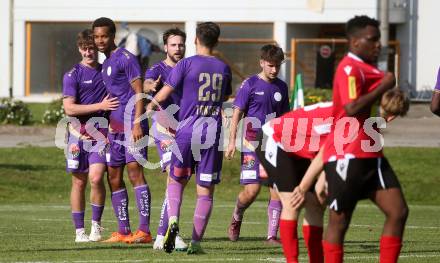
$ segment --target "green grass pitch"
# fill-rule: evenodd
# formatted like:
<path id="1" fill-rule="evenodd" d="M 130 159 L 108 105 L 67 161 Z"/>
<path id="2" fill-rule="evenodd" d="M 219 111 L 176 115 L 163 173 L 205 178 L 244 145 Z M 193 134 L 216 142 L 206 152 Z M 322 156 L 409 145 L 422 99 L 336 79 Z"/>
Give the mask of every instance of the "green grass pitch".
<path id="1" fill-rule="evenodd" d="M 267 246 L 263 241 L 266 235 L 266 222 L 267 190 L 262 191 L 257 201 L 246 211 L 240 241 L 233 243 L 227 239 L 227 229 L 237 194 L 240 188 L 238 184 L 239 177 L 238 154 L 234 161 L 224 161 L 223 178 L 222 182 L 216 189 L 213 212 L 202 245 L 207 254 L 190 256 L 177 251 L 169 255 L 152 249 L 152 244 L 142 245 L 108 244 L 99 243 L 75 244 L 69 205 L 70 178 L 64 171 L 64 161 L 61 149 L 29 147 L 28 148 L 0 149 L 0 262 L 195 262 L 284 262 L 281 247 Z M 440 262 L 440 206 L 438 160 L 440 149 L 429 148 L 386 148 L 385 152 L 399 177 L 410 208 L 410 214 L 407 224 L 400 262 Z M 345 249 L 345 262 L 378 262 L 378 242 L 384 218 L 377 208 L 365 200 L 358 205 L 346 238 Z M 151 226 L 155 235 L 162 200 L 165 188 L 165 176 L 157 170 L 152 171 L 146 170 L 147 177 L 152 193 L 152 211 Z M 195 194 L 194 182 L 191 182 L 186 190 L 182 207 L 181 232 L 186 241 L 190 240 L 192 227 L 192 218 L 195 202 Z M 107 235 L 117 229 L 110 202 L 107 194 L 107 205 L 104 212 L 103 223 Z M 131 224 L 134 230 L 137 225 L 137 216 L 133 194 L 129 188 Z M 300 239 L 300 262 L 308 262 L 304 245 Z M 86 230 L 90 228 L 90 207 L 86 209 Z M 150 158 L 157 160 L 153 150 Z"/>

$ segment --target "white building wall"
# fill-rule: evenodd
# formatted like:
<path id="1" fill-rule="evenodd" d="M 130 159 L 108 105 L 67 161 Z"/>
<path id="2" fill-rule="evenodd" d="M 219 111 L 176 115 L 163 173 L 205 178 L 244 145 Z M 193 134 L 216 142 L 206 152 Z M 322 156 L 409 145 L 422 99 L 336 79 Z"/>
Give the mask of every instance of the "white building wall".
<path id="1" fill-rule="evenodd" d="M 9 89 L 11 84 L 10 81 L 10 60 L 9 62 L 10 56 L 10 45 L 9 47 L 10 38 L 9 40 L 10 34 L 10 0 L 4 0 L 0 2 L 0 32 L 2 32 L 2 39 L 0 42 L 0 73 L 1 71 L 0 78 L 0 97 L 9 97 Z"/>
<path id="2" fill-rule="evenodd" d="M 422 0 L 418 2 L 418 14 L 417 37 L 417 91 L 422 91 L 426 89 L 432 89 L 434 86 L 436 81 L 437 71 L 440 65 L 440 34 L 436 31 L 436 27 L 438 24 L 438 10 L 440 10 L 440 1 L 436 0 Z"/>
<path id="3" fill-rule="evenodd" d="M 191 0 L 147 1 L 135 0 L 103 0 L 97 1 L 83 0 L 69 1 L 47 0 L 14 0 L 14 69 L 13 90 L 14 96 L 24 96 L 25 90 L 25 22 L 29 21 L 48 22 L 90 22 L 101 16 L 107 16 L 116 21 L 137 22 L 183 22 L 188 32 L 188 55 L 195 53 L 195 48 L 192 44 L 195 34 L 195 27 L 198 21 L 232 22 L 269 22 L 274 23 L 274 37 L 284 49 L 290 44 L 286 42 L 286 35 L 282 36 L 287 27 L 285 23 L 343 23 L 356 14 L 365 14 L 373 17 L 377 17 L 377 0 L 354 1 L 350 0 L 327 0 L 322 13 L 314 12 L 307 9 L 307 0 L 275 0 L 271 1 L 259 0 L 225 0 L 221 1 Z M 286 68 L 283 68 L 282 77 L 286 77 Z"/>

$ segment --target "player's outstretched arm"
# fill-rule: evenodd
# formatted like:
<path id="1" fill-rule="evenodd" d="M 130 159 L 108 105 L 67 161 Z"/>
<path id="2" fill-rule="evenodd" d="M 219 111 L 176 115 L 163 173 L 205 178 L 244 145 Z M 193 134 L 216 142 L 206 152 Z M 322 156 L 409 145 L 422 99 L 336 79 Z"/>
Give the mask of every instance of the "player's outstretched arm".
<path id="1" fill-rule="evenodd" d="M 164 102 L 171 94 L 174 90 L 171 86 L 167 85 L 164 85 L 160 90 L 154 97 L 152 101 L 147 105 L 147 113 L 149 113 L 155 110 L 156 110 L 160 103 Z"/>
<path id="2" fill-rule="evenodd" d="M 345 105 L 344 107 L 347 114 L 350 117 L 354 116 L 362 112 L 367 108 L 371 106 L 378 99 L 388 90 L 394 88 L 396 81 L 393 73 L 387 72 L 378 87 L 372 91 Z"/>
<path id="3" fill-rule="evenodd" d="M 225 157 L 228 159 L 232 159 L 234 155 L 235 151 L 236 141 L 236 135 L 238 128 L 238 124 L 240 120 L 243 116 L 243 111 L 241 110 L 237 107 L 235 107 L 233 113 L 231 122 L 230 129 L 229 143 L 226 151 L 225 152 Z"/>
<path id="4" fill-rule="evenodd" d="M 440 90 L 435 89 L 432 96 L 432 99 L 430 108 L 432 113 L 440 117 Z"/>
<path id="5" fill-rule="evenodd" d="M 302 205 L 305 200 L 305 193 L 310 189 L 314 182 L 321 173 L 324 167 L 323 158 L 323 146 L 311 163 L 299 185 L 294 189 L 292 197 L 290 202 L 292 207 L 298 209 Z"/>
<path id="6" fill-rule="evenodd" d="M 76 116 L 88 115 L 89 114 L 100 111 L 112 111 L 117 109 L 119 105 L 119 102 L 117 98 L 109 98 L 108 94 L 101 102 L 93 104 L 76 104 L 75 98 L 70 96 L 63 99 L 63 104 L 65 111 L 66 115 L 73 117 Z"/>
<path id="7" fill-rule="evenodd" d="M 155 80 L 150 78 L 145 80 L 143 84 L 143 91 L 148 94 L 156 92 L 161 80 L 161 75 L 159 75 L 159 77 Z"/>

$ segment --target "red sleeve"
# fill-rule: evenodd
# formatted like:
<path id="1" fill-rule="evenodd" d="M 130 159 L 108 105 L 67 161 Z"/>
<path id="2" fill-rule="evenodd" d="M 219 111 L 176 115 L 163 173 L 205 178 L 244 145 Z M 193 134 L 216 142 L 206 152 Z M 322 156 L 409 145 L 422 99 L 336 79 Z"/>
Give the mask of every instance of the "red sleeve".
<path id="1" fill-rule="evenodd" d="M 339 96 L 340 94 L 340 104 L 345 105 L 355 100 L 361 96 L 365 91 L 362 90 L 363 82 L 364 80 L 359 68 L 352 65 L 347 65 L 341 69 L 338 73 L 337 77 Z"/>

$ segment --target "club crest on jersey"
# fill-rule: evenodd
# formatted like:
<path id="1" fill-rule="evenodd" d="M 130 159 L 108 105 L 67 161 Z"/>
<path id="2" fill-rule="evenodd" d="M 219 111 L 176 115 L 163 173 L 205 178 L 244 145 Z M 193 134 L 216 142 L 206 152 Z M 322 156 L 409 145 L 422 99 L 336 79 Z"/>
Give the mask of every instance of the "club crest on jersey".
<path id="1" fill-rule="evenodd" d="M 247 169 L 251 169 L 250 168 L 254 167 L 255 163 L 255 159 L 254 156 L 250 155 L 244 155 L 243 158 L 243 167 Z"/>
<path id="2" fill-rule="evenodd" d="M 277 102 L 281 101 L 282 97 L 281 93 L 279 92 L 275 92 L 274 95 L 275 102 L 276 100 Z"/>
<path id="3" fill-rule="evenodd" d="M 76 158 L 78 157 L 80 153 L 80 149 L 78 145 L 78 144 L 74 144 L 76 143 L 70 145 L 68 151 L 69 149 L 69 153 L 71 157 L 72 158 Z"/>

